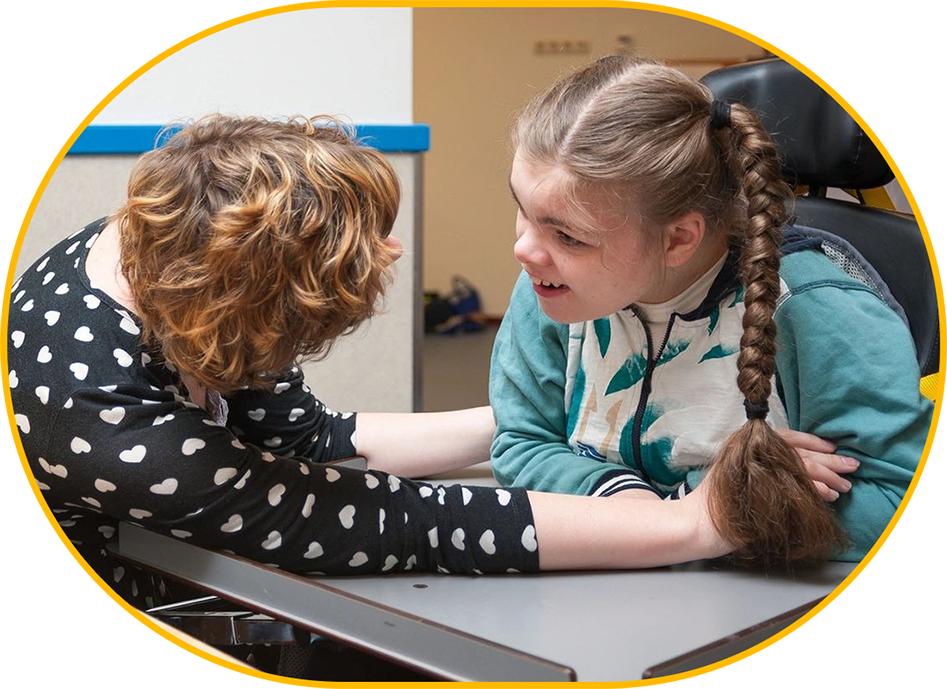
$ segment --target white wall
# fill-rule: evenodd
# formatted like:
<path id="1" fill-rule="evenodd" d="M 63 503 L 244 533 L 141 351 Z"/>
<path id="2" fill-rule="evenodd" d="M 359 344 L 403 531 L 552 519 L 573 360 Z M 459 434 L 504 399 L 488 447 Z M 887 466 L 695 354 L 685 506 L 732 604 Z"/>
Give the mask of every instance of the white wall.
<path id="1" fill-rule="evenodd" d="M 209 36 L 164 59 L 121 92 L 98 116 L 93 124 L 159 124 L 198 117 L 213 111 L 281 117 L 297 114 L 342 114 L 357 124 L 407 124 L 412 122 L 412 24 L 410 8 L 330 8 L 304 10 L 256 19 Z M 393 233 L 405 244 L 405 253 L 396 268 L 396 278 L 387 295 L 385 313 L 337 344 L 329 358 L 303 367 L 312 389 L 327 404 L 337 410 L 411 411 L 418 403 L 420 373 L 417 359 L 420 279 L 416 261 L 420 202 L 415 181 L 420 175 L 419 155 L 393 154 L 389 156 L 401 180 L 403 198 Z M 16 268 L 17 275 L 54 243 L 92 220 L 111 213 L 123 200 L 126 179 L 136 156 L 66 156 L 52 178 L 32 218 Z"/>
<path id="2" fill-rule="evenodd" d="M 290 12 L 256 19 L 213 34 L 172 55 L 138 78 L 96 117 L 95 124 L 157 124 L 210 112 L 276 117 L 300 114 L 344 114 L 357 123 L 403 124 L 412 122 L 412 17 L 410 8 L 322 8 Z"/>

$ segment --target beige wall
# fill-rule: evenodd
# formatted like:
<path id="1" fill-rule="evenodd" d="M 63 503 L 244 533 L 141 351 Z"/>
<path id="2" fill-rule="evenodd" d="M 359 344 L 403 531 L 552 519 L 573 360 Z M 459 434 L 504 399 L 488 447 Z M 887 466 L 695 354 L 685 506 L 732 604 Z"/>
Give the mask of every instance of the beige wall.
<path id="1" fill-rule="evenodd" d="M 763 49 L 741 38 L 699 22 L 665 14 L 633 9 L 414 9 L 414 119 L 432 126 L 432 145 L 425 157 L 424 194 L 424 289 L 448 290 L 453 273 L 464 275 L 480 289 L 487 314 L 502 315 L 508 304 L 508 296 L 520 268 L 512 256 L 514 210 L 507 184 L 512 156 L 507 141 L 514 114 L 530 98 L 561 74 L 622 47 L 620 36 L 629 36 L 634 49 L 652 56 L 698 63 L 684 66 L 697 76 L 722 63 L 763 55 Z M 535 42 L 551 40 L 587 41 L 590 53 L 582 55 L 534 54 Z"/>

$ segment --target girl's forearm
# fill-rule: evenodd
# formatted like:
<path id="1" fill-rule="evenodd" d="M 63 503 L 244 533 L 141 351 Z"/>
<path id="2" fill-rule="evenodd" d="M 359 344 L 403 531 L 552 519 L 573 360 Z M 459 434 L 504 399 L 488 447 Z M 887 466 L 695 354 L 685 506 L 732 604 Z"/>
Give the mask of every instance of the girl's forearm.
<path id="1" fill-rule="evenodd" d="M 647 568 L 723 556 L 732 549 L 714 530 L 700 500 L 658 501 L 625 501 L 531 492 L 529 496 L 539 547 L 541 569 L 550 570 Z"/>
<path id="2" fill-rule="evenodd" d="M 492 410 L 489 406 L 450 412 L 424 413 L 359 413 L 356 418 L 356 451 L 366 458 L 369 469 L 375 469 L 410 478 L 430 476 L 460 468 L 489 459 L 489 450 L 495 427 Z"/>

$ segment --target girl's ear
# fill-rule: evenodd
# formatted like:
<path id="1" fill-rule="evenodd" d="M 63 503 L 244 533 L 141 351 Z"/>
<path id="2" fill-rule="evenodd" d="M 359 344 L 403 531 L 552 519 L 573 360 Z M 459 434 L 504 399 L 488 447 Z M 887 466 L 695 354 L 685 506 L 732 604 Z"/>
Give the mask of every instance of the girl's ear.
<path id="1" fill-rule="evenodd" d="M 665 227 L 665 262 L 668 267 L 679 267 L 685 264 L 694 256 L 706 233 L 706 221 L 703 215 L 695 211 L 680 217 Z"/>

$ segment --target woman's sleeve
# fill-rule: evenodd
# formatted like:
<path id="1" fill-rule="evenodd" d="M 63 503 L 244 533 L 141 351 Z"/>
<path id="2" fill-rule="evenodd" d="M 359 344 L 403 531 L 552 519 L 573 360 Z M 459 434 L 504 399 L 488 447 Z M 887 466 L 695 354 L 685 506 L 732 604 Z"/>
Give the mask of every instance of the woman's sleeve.
<path id="1" fill-rule="evenodd" d="M 228 430 L 215 424 L 203 410 L 173 402 L 149 404 L 96 388 L 78 391 L 60 412 L 46 457 L 38 462 L 47 472 L 51 490 L 68 490 L 78 504 L 206 548 L 220 549 L 292 571 L 340 574 L 420 570 L 451 572 L 479 572 L 532 571 L 538 569 L 538 553 L 531 511 L 525 491 L 456 486 L 445 488 L 416 483 L 379 472 L 311 464 L 299 458 L 277 456 L 241 441 Z"/>
<path id="2" fill-rule="evenodd" d="M 872 292 L 859 286 L 845 286 L 836 283 L 813 287 L 791 296 L 777 311 L 778 342 L 777 365 L 791 427 L 836 442 L 838 454 L 855 457 L 861 465 L 850 477 L 852 490 L 832 504 L 851 539 L 851 546 L 839 559 L 860 560 L 879 538 L 897 509 L 917 469 L 930 429 L 933 405 L 918 392 L 919 373 L 913 341 L 905 323 Z"/>
<path id="3" fill-rule="evenodd" d="M 568 444 L 566 434 L 567 423 L 564 399 L 568 327 L 551 321 L 540 309 L 530 283 L 524 272 L 518 281 L 511 298 L 510 307 L 500 327 L 493 350 L 490 374 L 490 399 L 497 425 L 490 453 L 494 474 L 500 485 L 521 487 L 539 491 L 588 495 L 609 495 L 620 490 L 650 488 L 633 470 L 622 468 L 615 464 L 577 455 Z"/>
<path id="4" fill-rule="evenodd" d="M 276 379 L 274 390 L 242 390 L 225 397 L 228 408 L 228 426 L 234 429 L 244 443 L 254 445 L 276 455 L 302 457 L 314 463 L 322 463 L 350 457 L 356 454 L 353 436 L 356 428 L 355 412 L 337 412 L 329 409 L 312 395 L 300 370 L 295 367 Z"/>

